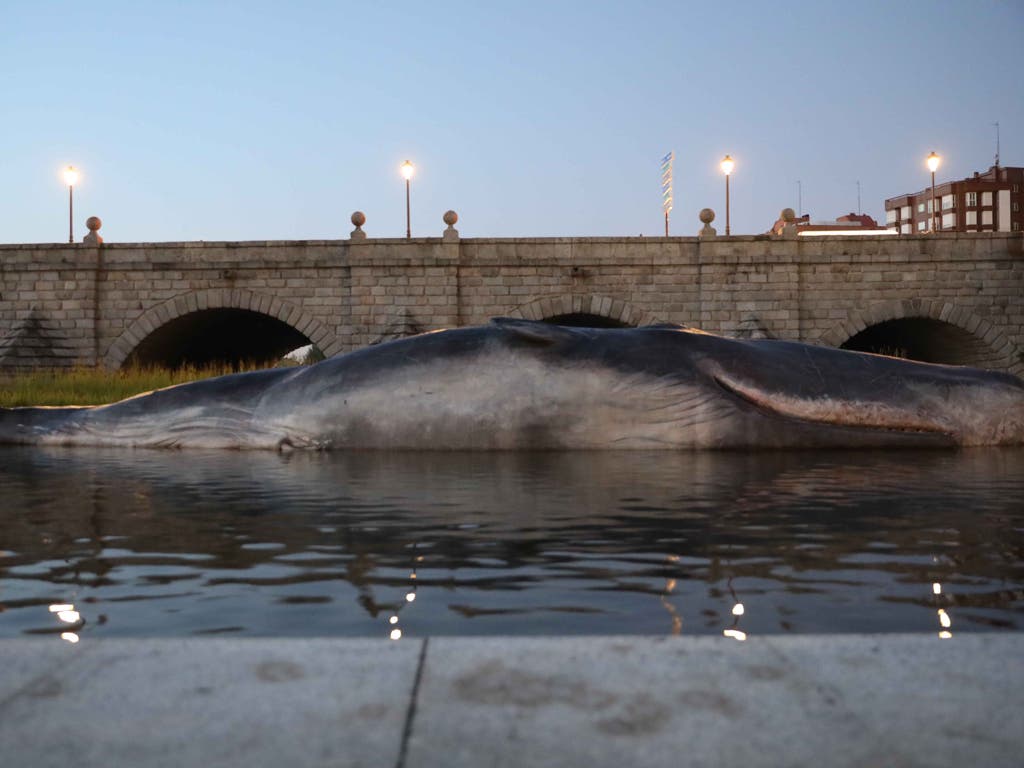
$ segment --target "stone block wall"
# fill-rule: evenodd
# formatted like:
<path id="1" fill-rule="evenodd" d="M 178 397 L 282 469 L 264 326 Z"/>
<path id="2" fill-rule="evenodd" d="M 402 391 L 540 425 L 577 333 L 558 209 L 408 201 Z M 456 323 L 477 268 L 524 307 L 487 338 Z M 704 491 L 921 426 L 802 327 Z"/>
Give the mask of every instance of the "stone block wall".
<path id="1" fill-rule="evenodd" d="M 94 365 L 118 366 L 149 333 L 176 317 L 203 309 L 242 308 L 273 316 L 299 330 L 331 355 L 407 332 L 481 323 L 501 314 L 538 319 L 573 313 L 593 314 L 633 325 L 671 321 L 725 334 L 760 335 L 838 345 L 874 323 L 921 316 L 956 326 L 986 348 L 981 363 L 1024 372 L 1024 240 L 1020 233 L 886 237 L 834 237 L 783 239 L 762 236 L 699 238 L 525 238 L 156 243 L 85 245 L 0 245 L 0 367 Z"/>

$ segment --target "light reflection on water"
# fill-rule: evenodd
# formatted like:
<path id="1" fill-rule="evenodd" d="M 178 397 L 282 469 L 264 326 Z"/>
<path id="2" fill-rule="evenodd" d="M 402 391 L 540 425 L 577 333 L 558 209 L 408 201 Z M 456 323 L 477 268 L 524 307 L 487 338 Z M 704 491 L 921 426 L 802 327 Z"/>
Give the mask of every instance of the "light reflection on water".
<path id="1" fill-rule="evenodd" d="M 739 640 L 762 633 L 927 632 L 949 639 L 957 632 L 1020 629 L 1024 610 L 1024 450 L 779 453 L 399 453 L 297 454 L 2 448 L 0 457 L 0 636 L 38 635 L 75 642 L 94 636 L 264 635 L 414 637 L 433 635 L 620 634 L 715 634 Z"/>

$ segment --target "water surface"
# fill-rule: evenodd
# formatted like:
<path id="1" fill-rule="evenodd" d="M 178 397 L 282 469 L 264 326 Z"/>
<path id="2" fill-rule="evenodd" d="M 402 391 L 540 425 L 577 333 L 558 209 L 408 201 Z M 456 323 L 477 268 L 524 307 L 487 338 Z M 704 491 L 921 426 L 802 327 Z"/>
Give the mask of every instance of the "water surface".
<path id="1" fill-rule="evenodd" d="M 103 636 L 376 636 L 591 634 L 723 634 L 738 638 L 765 633 L 905 632 L 955 633 L 1020 629 L 1024 621 L 1024 450 L 731 453 L 614 452 L 402 453 L 366 452 L 332 454 L 17 448 L 0 448 L 0 636 L 81 639 Z"/>

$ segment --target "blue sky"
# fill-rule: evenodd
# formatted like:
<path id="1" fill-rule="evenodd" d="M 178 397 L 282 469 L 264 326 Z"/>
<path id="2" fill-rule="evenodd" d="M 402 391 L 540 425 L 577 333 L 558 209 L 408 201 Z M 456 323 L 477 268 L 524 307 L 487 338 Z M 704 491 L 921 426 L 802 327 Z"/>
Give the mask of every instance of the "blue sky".
<path id="1" fill-rule="evenodd" d="M 933 149 L 945 158 L 938 178 L 959 178 L 992 165 L 999 120 L 1003 165 L 1024 165 L 1024 2 L 697 3 L 673 2 L 307 2 L 61 2 L 14 0 L 5 4 L 0 32 L 0 242 L 59 242 L 67 238 L 67 195 L 59 169 L 72 163 L 84 174 L 76 192 L 76 239 L 84 233 L 84 217 L 99 214 L 107 241 L 346 238 L 352 210 L 365 211 L 369 236 L 404 236 L 404 188 L 397 166 L 408 157 L 418 168 L 412 183 L 412 234 L 439 235 L 445 209 L 456 209 L 462 236 L 656 235 L 662 231 L 658 161 L 670 149 L 676 153 L 672 234 L 694 235 L 699 208 L 711 206 L 724 227 L 724 181 L 717 164 L 726 152 L 738 162 L 731 183 L 733 233 L 764 233 L 784 206 L 797 207 L 797 181 L 801 181 L 803 211 L 822 221 L 856 209 L 859 180 L 863 211 L 881 219 L 884 198 L 925 187 L 924 157 Z"/>

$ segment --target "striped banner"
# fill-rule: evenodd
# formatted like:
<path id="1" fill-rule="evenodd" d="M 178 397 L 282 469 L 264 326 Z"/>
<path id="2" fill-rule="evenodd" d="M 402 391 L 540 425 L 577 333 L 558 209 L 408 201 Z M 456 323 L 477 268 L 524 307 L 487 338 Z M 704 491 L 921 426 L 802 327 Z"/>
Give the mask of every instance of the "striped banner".
<path id="1" fill-rule="evenodd" d="M 673 204 L 673 170 L 674 152 L 671 151 L 661 159 L 661 169 L 663 208 L 666 215 L 672 210 Z"/>

